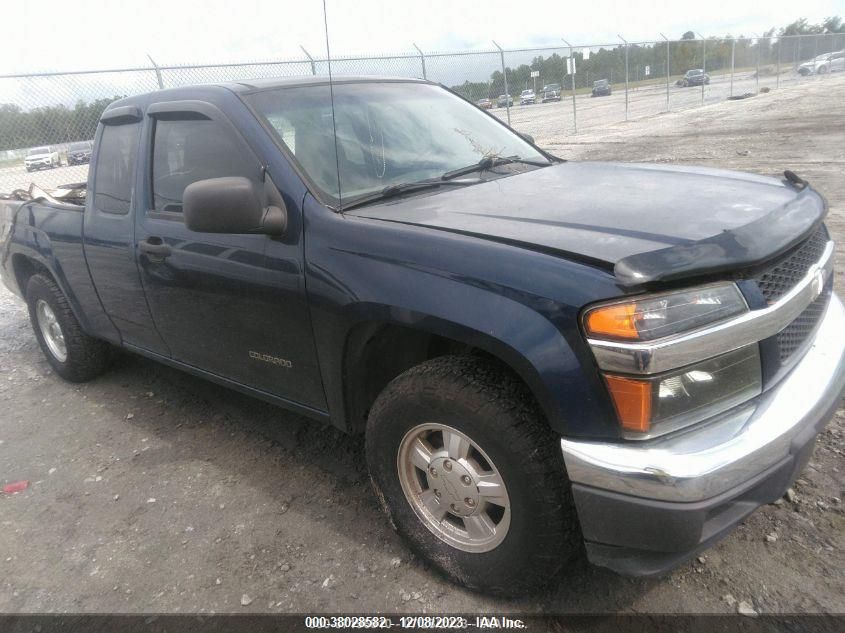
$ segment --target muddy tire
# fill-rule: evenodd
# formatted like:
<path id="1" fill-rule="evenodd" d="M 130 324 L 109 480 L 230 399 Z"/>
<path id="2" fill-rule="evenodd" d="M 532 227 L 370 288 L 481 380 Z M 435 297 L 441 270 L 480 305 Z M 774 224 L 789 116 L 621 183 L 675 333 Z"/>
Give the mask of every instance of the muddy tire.
<path id="1" fill-rule="evenodd" d="M 36 274 L 29 279 L 26 288 L 26 296 L 31 324 L 39 344 L 49 363 L 59 376 L 71 382 L 84 382 L 101 374 L 107 367 L 111 358 L 111 348 L 107 343 L 91 337 L 84 333 L 71 309 L 65 296 L 55 282 L 48 275 Z"/>
<path id="2" fill-rule="evenodd" d="M 471 356 L 444 356 L 424 363 L 395 378 L 378 397 L 369 415 L 366 434 L 367 461 L 375 492 L 392 525 L 418 555 L 462 586 L 498 595 L 513 596 L 533 593 L 552 583 L 562 567 L 583 551 L 576 513 L 560 450 L 559 438 L 550 430 L 526 386 L 492 360 Z"/>

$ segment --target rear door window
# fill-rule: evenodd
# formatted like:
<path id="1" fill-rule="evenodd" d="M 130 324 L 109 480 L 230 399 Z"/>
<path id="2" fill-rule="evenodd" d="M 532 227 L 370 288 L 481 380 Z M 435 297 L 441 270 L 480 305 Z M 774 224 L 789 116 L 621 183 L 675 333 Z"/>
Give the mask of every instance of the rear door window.
<path id="1" fill-rule="evenodd" d="M 130 209 L 134 179 L 134 170 L 138 144 L 139 122 L 121 125 L 107 125 L 103 126 L 94 178 L 94 206 L 101 212 L 126 215 Z"/>

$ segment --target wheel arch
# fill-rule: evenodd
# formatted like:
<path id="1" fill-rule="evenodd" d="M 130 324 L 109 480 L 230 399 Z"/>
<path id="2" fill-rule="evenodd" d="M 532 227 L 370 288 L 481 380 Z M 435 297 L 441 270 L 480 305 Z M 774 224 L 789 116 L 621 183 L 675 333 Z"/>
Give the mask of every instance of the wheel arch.
<path id="1" fill-rule="evenodd" d="M 69 292 L 63 276 L 57 273 L 46 259 L 31 253 L 16 252 L 11 255 L 12 272 L 21 297 L 27 302 L 26 292 L 29 279 L 36 274 L 41 274 L 50 278 L 58 287 L 65 296 L 74 315 L 85 330 L 88 322 L 78 304 L 75 297 Z"/>
<path id="2" fill-rule="evenodd" d="M 436 318 L 428 317 L 423 319 L 395 320 L 373 319 L 358 322 L 348 330 L 343 347 L 342 374 L 343 406 L 345 429 L 351 433 L 363 433 L 369 411 L 376 398 L 390 381 L 411 368 L 433 358 L 453 354 L 482 356 L 493 360 L 525 386 L 551 426 L 558 426 L 560 415 L 539 373 L 528 358 L 507 343 L 465 325 Z"/>

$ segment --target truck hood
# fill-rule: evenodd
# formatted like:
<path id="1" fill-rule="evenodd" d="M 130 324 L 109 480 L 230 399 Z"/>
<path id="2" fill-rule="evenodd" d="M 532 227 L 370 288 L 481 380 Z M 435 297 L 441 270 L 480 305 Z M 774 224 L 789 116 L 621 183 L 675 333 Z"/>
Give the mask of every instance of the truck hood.
<path id="1" fill-rule="evenodd" d="M 762 176 L 708 168 L 593 162 L 567 162 L 472 186 L 398 199 L 349 211 L 348 215 L 429 227 L 490 239 L 562 255 L 612 268 L 622 284 L 633 285 L 711 274 L 755 265 L 779 254 L 798 243 L 823 219 L 827 207 L 822 197 L 808 187 Z"/>

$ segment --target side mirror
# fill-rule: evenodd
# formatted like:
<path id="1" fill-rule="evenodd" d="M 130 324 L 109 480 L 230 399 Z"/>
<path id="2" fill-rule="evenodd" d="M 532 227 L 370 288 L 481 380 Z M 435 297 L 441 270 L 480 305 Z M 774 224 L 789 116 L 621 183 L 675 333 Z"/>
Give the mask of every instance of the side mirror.
<path id="1" fill-rule="evenodd" d="M 521 137 L 528 142 L 533 145 L 535 145 L 535 140 L 533 136 L 529 134 L 525 133 L 518 133 L 520 137 Z"/>
<path id="2" fill-rule="evenodd" d="M 284 207 L 264 205 L 254 183 L 245 177 L 226 177 L 196 181 L 186 188 L 183 197 L 183 216 L 185 224 L 191 231 L 211 233 L 282 235 L 287 227 L 287 213 Z"/>

